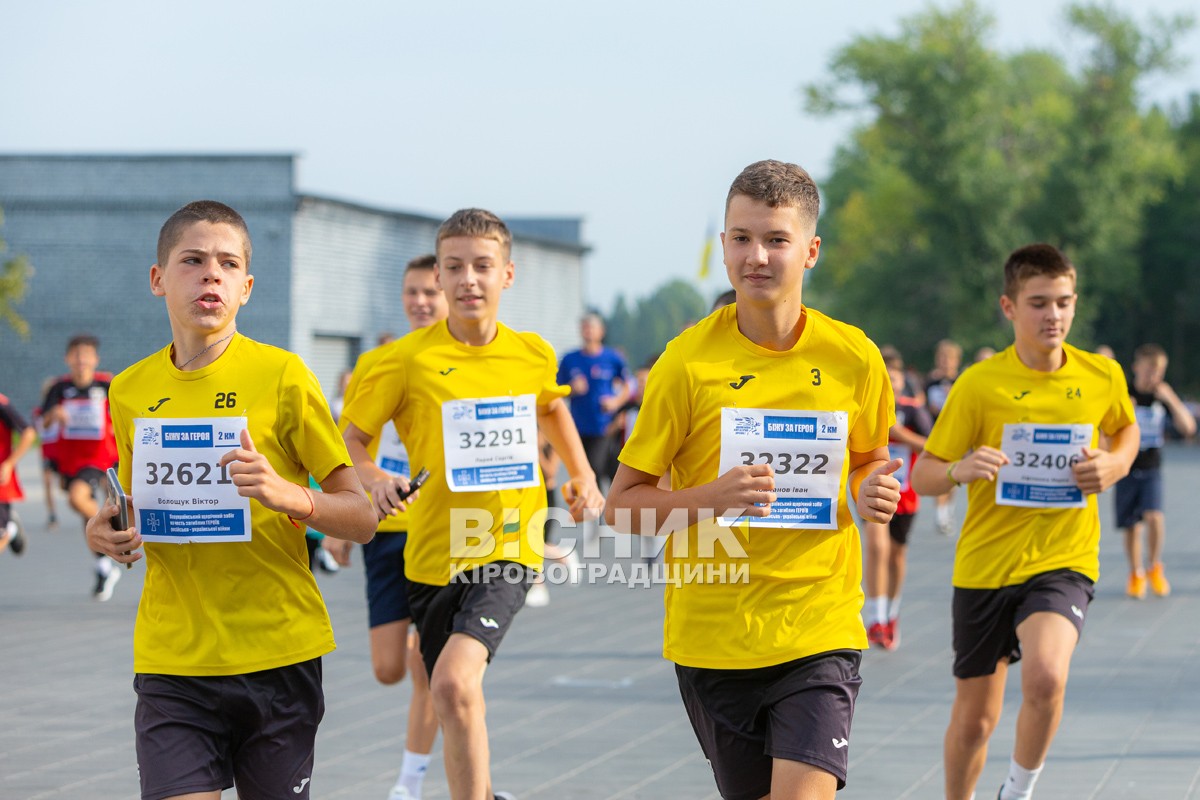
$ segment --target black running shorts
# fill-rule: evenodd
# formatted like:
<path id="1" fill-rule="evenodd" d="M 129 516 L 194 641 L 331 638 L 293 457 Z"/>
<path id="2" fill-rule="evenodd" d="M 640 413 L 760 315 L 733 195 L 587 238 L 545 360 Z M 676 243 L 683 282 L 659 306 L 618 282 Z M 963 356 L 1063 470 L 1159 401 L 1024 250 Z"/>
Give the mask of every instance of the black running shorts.
<path id="1" fill-rule="evenodd" d="M 839 790 L 846 785 L 850 729 L 861 680 L 858 671 L 862 653 L 851 649 L 828 652 L 768 667 L 749 669 L 710 669 L 676 666 L 678 684 L 690 720 L 704 754 L 712 767 L 720 795 L 726 800 L 757 800 L 770 794 L 773 758 L 786 759 L 811 765 L 835 775 Z"/>

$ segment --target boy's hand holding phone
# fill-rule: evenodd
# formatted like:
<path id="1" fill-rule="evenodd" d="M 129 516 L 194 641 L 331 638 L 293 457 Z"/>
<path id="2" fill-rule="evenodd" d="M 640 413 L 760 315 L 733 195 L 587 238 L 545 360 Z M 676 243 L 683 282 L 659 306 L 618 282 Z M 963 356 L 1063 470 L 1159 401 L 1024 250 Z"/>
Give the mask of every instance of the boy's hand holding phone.
<path id="1" fill-rule="evenodd" d="M 95 516 L 88 520 L 85 531 L 86 538 L 91 549 L 131 568 L 132 564 L 143 557 L 143 553 L 137 551 L 142 545 L 142 538 L 129 524 L 129 513 L 130 501 L 120 484 L 114 469 L 110 468 L 107 473 L 106 501 Z"/>

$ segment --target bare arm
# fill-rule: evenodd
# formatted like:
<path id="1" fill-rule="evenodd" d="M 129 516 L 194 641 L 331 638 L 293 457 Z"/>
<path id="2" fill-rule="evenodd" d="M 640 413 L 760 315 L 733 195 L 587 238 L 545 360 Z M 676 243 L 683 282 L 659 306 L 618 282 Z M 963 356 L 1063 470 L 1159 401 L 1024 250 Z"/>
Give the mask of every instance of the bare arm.
<path id="1" fill-rule="evenodd" d="M 416 499 L 418 492 L 402 501 L 400 495 L 409 490 L 409 481 L 405 478 L 391 475 L 377 466 L 369 453 L 367 448 L 373 437 L 350 422 L 342 435 L 354 465 L 354 469 L 359 480 L 369 496 L 370 505 L 378 521 L 407 509 L 408 503 Z"/>
<path id="2" fill-rule="evenodd" d="M 1197 426 L 1195 418 L 1186 405 L 1169 385 L 1163 381 L 1155 391 L 1155 395 L 1167 408 L 1171 416 L 1174 427 L 1182 437 L 1188 438 L 1195 434 Z"/>
<path id="3" fill-rule="evenodd" d="M 1140 429 L 1136 423 L 1131 423 L 1109 436 L 1109 450 L 1084 448 L 1083 452 L 1085 459 L 1075 464 L 1072 470 L 1077 486 L 1086 494 L 1101 493 L 1127 475 L 1131 466 L 1139 451 L 1140 439 Z"/>
<path id="4" fill-rule="evenodd" d="M 0 462 L 0 485 L 6 484 L 11 477 L 19 461 L 36 440 L 36 430 L 31 426 L 27 426 L 22 432 L 20 439 L 8 457 Z"/>
<path id="5" fill-rule="evenodd" d="M 982 445 L 960 460 L 948 462 L 926 451 L 916 461 L 910 474 L 910 483 L 916 492 L 923 495 L 943 495 L 956 486 L 981 479 L 994 480 L 1000 467 L 1009 463 L 1008 457 L 1001 450 Z"/>
<path id="6" fill-rule="evenodd" d="M 620 464 L 609 491 L 604 513 L 605 522 L 619 532 L 653 536 L 660 532 L 660 525 L 674 512 L 683 511 L 687 513 L 686 525 L 693 525 L 702 519 L 724 514 L 764 517 L 770 513 L 769 504 L 775 501 L 773 470 L 767 465 L 736 466 L 710 483 L 675 491 L 659 488 L 660 476 L 634 469 L 625 464 Z"/>
<path id="7" fill-rule="evenodd" d="M 364 543 L 373 539 L 375 524 L 361 487 L 352 470 L 344 466 L 337 467 L 321 484 L 323 493 L 313 492 L 280 476 L 264 455 L 257 451 L 248 431 L 242 430 L 241 446 L 224 454 L 218 464 L 228 467 L 228 472 L 240 496 L 257 499 L 264 507 L 284 514 L 330 536 Z"/>
<path id="8" fill-rule="evenodd" d="M 897 422 L 890 430 L 890 436 L 898 442 L 910 447 L 917 452 L 923 451 L 925 441 L 926 437 L 913 431 Z"/>
<path id="9" fill-rule="evenodd" d="M 568 482 L 562 486 L 563 498 L 568 503 L 570 512 L 577 521 L 582 519 L 586 508 L 599 509 L 603 504 L 603 498 L 598 489 L 595 476 L 588 461 L 581 441 L 566 403 L 559 397 L 550 403 L 538 408 L 538 424 L 546 439 L 565 465 L 569 476 Z"/>
<path id="10" fill-rule="evenodd" d="M 902 466 L 902 459 L 891 459 L 885 446 L 866 453 L 849 451 L 849 469 L 848 489 L 862 519 L 868 522 L 888 523 L 893 515 L 900 499 L 900 483 L 892 474 Z"/>

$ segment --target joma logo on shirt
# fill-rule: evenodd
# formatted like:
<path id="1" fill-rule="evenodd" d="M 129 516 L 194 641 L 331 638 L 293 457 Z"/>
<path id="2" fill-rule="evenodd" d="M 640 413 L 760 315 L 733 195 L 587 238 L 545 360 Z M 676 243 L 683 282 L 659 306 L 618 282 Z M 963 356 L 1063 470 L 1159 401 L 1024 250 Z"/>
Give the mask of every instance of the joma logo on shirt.
<path id="1" fill-rule="evenodd" d="M 749 381 L 755 378 L 755 375 L 741 375 L 739 381 L 729 383 L 730 387 L 736 390 L 740 389 Z"/>

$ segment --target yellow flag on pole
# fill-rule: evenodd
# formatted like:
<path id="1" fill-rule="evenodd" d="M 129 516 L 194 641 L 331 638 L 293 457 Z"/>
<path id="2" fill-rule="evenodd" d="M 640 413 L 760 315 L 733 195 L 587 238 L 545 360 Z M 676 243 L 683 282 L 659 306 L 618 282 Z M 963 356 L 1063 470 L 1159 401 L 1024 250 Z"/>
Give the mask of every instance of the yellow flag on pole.
<path id="1" fill-rule="evenodd" d="M 713 251 L 713 244 L 716 236 L 713 224 L 710 222 L 706 230 L 706 234 L 700 258 L 698 277 L 701 281 L 707 279 Z"/>

